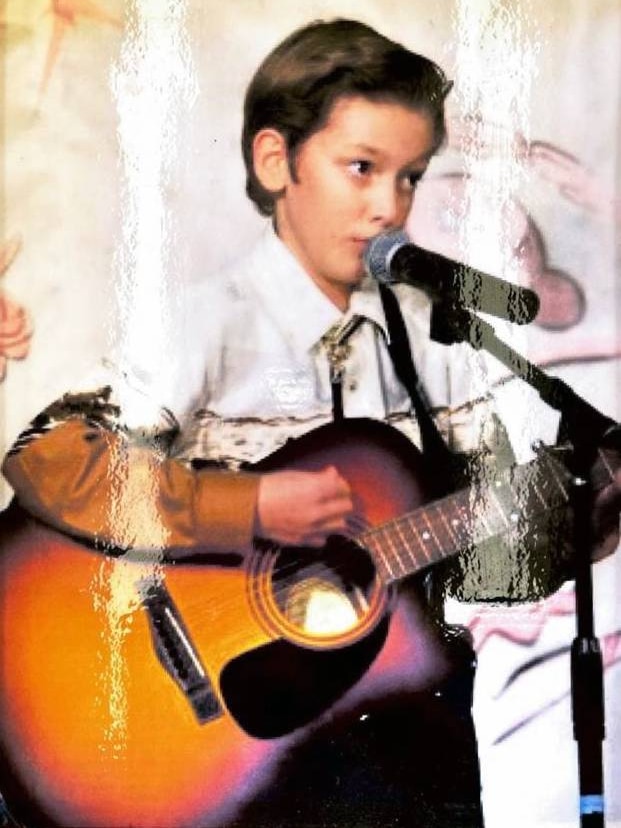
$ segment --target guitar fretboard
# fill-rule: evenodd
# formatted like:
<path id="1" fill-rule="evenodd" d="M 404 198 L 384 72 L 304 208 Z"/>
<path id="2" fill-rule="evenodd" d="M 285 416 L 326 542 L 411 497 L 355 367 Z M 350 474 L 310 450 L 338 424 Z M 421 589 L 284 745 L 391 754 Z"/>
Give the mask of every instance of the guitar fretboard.
<path id="1" fill-rule="evenodd" d="M 435 563 L 460 553 L 488 539 L 522 529 L 546 512 L 565 506 L 569 498 L 568 488 L 569 474 L 562 464 L 546 452 L 530 463 L 506 471 L 491 479 L 485 477 L 470 487 L 424 506 L 362 534 L 358 540 L 372 555 L 381 578 L 387 583 L 400 580 Z"/>

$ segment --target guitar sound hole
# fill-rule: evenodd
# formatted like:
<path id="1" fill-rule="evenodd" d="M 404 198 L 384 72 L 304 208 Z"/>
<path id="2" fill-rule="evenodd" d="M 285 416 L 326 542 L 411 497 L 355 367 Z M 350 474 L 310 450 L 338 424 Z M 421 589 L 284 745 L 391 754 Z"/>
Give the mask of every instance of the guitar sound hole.
<path id="1" fill-rule="evenodd" d="M 376 590 L 375 571 L 367 552 L 353 542 L 341 537 L 333 537 L 322 550 L 307 548 L 285 548 L 279 552 L 272 569 L 272 593 L 276 607 L 288 624 L 306 637 L 322 640 L 345 634 L 359 626 L 368 613 Z"/>
<path id="2" fill-rule="evenodd" d="M 246 733 L 259 738 L 275 738 L 311 721 L 328 708 L 363 675 L 383 645 L 388 631 L 387 594 L 381 586 L 368 553 L 352 541 L 334 536 L 323 549 L 258 547 L 250 580 L 254 602 L 264 621 L 270 625 L 275 640 L 241 654 L 226 664 L 220 675 L 220 689 L 229 712 Z"/>

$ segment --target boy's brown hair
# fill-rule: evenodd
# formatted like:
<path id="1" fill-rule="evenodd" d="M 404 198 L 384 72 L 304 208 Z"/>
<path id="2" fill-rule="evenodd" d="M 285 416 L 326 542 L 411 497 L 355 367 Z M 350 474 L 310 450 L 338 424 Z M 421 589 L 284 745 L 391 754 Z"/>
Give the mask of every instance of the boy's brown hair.
<path id="1" fill-rule="evenodd" d="M 361 95 L 370 100 L 399 103 L 430 116 L 433 121 L 436 150 L 445 140 L 444 101 L 452 85 L 438 66 L 430 60 L 383 36 L 367 25 L 354 20 L 338 19 L 330 22 L 314 22 L 295 31 L 277 46 L 260 65 L 248 87 L 245 99 L 242 149 L 247 175 L 246 192 L 263 215 L 273 215 L 275 194 L 264 189 L 256 177 L 253 162 L 253 139 L 262 128 L 274 128 L 286 139 L 292 178 L 296 180 L 296 154 L 303 142 L 326 125 L 336 99 Z"/>

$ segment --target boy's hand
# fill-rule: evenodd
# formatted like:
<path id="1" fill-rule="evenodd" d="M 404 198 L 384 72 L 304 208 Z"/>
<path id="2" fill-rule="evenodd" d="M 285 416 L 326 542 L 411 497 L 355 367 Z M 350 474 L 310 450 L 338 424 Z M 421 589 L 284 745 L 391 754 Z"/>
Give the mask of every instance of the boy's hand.
<path id="1" fill-rule="evenodd" d="M 348 519 L 353 516 L 353 500 L 350 486 L 332 465 L 318 472 L 290 471 L 276 472 L 264 475 L 261 479 L 258 493 L 256 534 L 282 544 L 293 545 L 320 546 L 333 534 L 348 534 Z"/>

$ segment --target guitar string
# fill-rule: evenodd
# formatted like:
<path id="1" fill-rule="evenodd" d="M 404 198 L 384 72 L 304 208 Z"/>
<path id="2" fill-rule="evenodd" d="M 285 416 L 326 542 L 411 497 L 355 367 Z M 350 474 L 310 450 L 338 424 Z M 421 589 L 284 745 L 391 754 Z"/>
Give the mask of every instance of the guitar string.
<path id="1" fill-rule="evenodd" d="M 306 563 L 302 560 L 283 565 L 277 571 L 278 578 L 282 579 L 303 570 L 305 578 L 309 579 L 315 576 L 319 576 L 326 573 L 326 565 L 320 561 L 315 563 Z M 392 520 L 387 524 L 381 527 L 372 527 L 367 519 L 361 516 L 358 520 L 359 526 L 362 530 L 366 530 L 369 536 L 374 537 L 378 535 L 388 535 L 391 530 L 385 527 L 391 527 L 398 522 L 405 522 L 407 516 L 402 517 Z M 285 595 L 291 588 L 291 584 L 273 586 L 272 593 L 275 598 Z M 344 563 L 330 567 L 330 571 L 337 576 L 346 574 L 348 570 Z M 270 544 L 265 554 L 277 554 L 288 547 L 281 547 L 277 544 Z M 368 552 L 377 569 L 376 551 L 363 543 L 362 548 Z M 431 561 L 426 556 L 424 561 L 418 561 L 419 566 L 408 574 L 413 574 L 424 567 Z M 354 543 L 364 540 L 364 532 L 360 535 L 345 539 L 346 543 L 349 539 Z M 202 608 L 203 604 L 198 602 L 194 604 L 185 604 L 189 609 Z M 233 605 L 234 601 L 219 601 L 219 606 Z M 256 581 L 256 573 L 248 572 L 249 577 Z M 408 550 L 409 558 L 416 560 Z M 317 549 L 317 554 L 321 553 L 321 549 Z M 422 539 L 418 546 L 423 546 Z"/>
<path id="2" fill-rule="evenodd" d="M 471 490 L 467 489 L 421 507 L 408 514 L 397 517 L 378 527 L 371 527 L 366 538 L 352 538 L 368 545 L 372 556 L 379 551 L 383 560 L 387 560 L 380 545 L 372 543 L 374 539 L 381 538 L 392 550 L 392 560 L 398 563 L 402 571 L 402 575 L 413 574 L 428 565 L 465 550 L 470 544 L 508 532 L 514 527 L 504 513 L 492 486 L 488 486 L 487 490 L 497 509 L 502 514 L 503 524 L 493 532 L 480 509 L 478 515 L 473 511 L 464 519 L 464 496 L 470 495 Z M 542 505 L 536 509 L 531 508 L 529 513 L 512 502 L 509 513 L 522 510 L 526 518 L 533 519 L 548 511 L 551 504 L 542 499 L 540 493 L 535 491 Z M 428 514 L 435 510 L 446 527 L 445 535 L 450 539 L 448 544 L 441 543 L 436 532 L 440 533 L 440 523 Z M 473 537 L 472 525 L 478 517 L 487 528 L 482 538 Z M 400 560 L 398 548 L 406 552 L 412 564 L 418 564 L 414 569 L 406 568 Z M 509 480 L 505 482 L 514 501 L 521 499 Z M 451 527 L 445 514 L 450 508 L 457 517 L 455 524 Z M 563 498 L 563 503 L 567 503 L 567 495 L 556 473 L 556 481 Z M 414 544 L 405 542 L 402 528 L 406 528 L 414 539 Z M 412 546 L 423 553 L 424 559 L 413 554 Z M 278 574 L 286 573 L 286 567 L 282 567 Z M 387 566 L 387 574 L 392 574 L 392 567 Z M 433 550 L 428 540 L 432 541 L 437 551 Z M 424 520 L 427 530 L 420 525 Z M 464 530 L 468 533 L 465 538 Z"/>
<path id="3" fill-rule="evenodd" d="M 402 548 L 407 552 L 412 562 L 420 564 L 411 574 L 438 560 L 463 550 L 473 543 L 472 531 L 468 526 L 469 538 L 463 538 L 456 532 L 449 532 L 454 549 L 447 553 L 444 545 L 436 538 L 427 533 L 427 538 L 423 539 L 416 523 L 417 516 L 426 519 L 425 511 L 433 508 L 443 516 L 443 506 L 453 506 L 459 515 L 459 495 L 469 494 L 469 490 L 463 490 L 454 495 L 416 510 L 410 514 L 398 517 L 379 527 L 371 527 L 366 539 L 372 559 L 377 556 L 377 546 L 372 543 L 373 539 L 379 537 L 385 539 L 389 544 L 394 542 L 395 535 L 399 536 L 401 526 L 408 528 L 412 536 L 415 531 L 418 537 L 414 545 L 426 555 L 424 561 L 412 556 L 411 544 L 402 544 Z M 301 564 L 308 578 L 325 572 L 325 567 L 320 564 Z M 286 578 L 288 574 L 300 570 L 300 562 L 282 566 L 278 571 L 279 577 Z M 541 507 L 530 511 L 526 516 L 532 519 L 547 511 L 547 504 L 542 503 Z M 274 586 L 273 593 L 276 599 L 290 588 L 288 584 L 281 586 Z M 509 480 L 506 484 L 515 500 L 519 498 Z M 425 543 L 425 539 L 432 539 L 438 551 L 434 553 L 429 544 Z M 332 567 L 335 574 L 346 571 L 344 567 Z M 485 534 L 490 537 L 502 532 L 492 532 L 489 527 Z M 277 554 L 279 547 L 275 543 L 270 550 Z M 470 515 L 468 521 L 460 520 L 462 532 L 464 527 L 470 520 Z M 366 527 L 369 522 L 360 520 L 360 525 Z M 351 539 L 355 542 L 361 538 L 355 537 Z M 409 569 L 403 574 L 410 574 Z M 564 495 L 564 490 L 559 486 Z"/>
<path id="4" fill-rule="evenodd" d="M 350 525 L 362 535 L 367 529 L 367 537 L 355 536 L 349 537 L 354 543 L 359 542 L 370 554 L 374 564 L 378 566 L 377 554 L 386 560 L 380 545 L 372 542 L 378 538 L 385 540 L 390 546 L 394 546 L 395 534 L 402 542 L 396 546 L 405 551 L 413 564 L 418 564 L 414 569 L 405 569 L 399 559 L 399 554 L 393 556 L 403 571 L 402 576 L 413 574 L 426 566 L 451 555 L 458 554 L 474 543 L 512 529 L 511 523 L 505 517 L 492 486 L 488 486 L 487 490 L 504 519 L 505 526 L 494 532 L 488 529 L 483 538 L 473 539 L 471 525 L 476 515 L 469 515 L 465 521 L 461 515 L 464 504 L 459 504 L 459 497 L 471 493 L 470 489 L 461 490 L 448 497 L 420 507 L 408 514 L 395 518 L 378 527 L 372 527 L 361 515 Z M 447 533 L 454 548 L 446 552 L 446 545 L 441 543 L 432 531 L 424 539 L 416 523 L 418 515 L 426 520 L 426 514 L 432 509 L 437 511 L 447 528 Z M 569 498 L 554 466 L 544 453 L 545 471 L 552 476 L 566 503 Z M 413 555 L 412 544 L 403 543 L 402 527 L 406 528 L 412 536 L 417 536 L 414 546 L 424 554 L 425 560 Z M 301 570 L 299 561 L 278 568 L 279 578 L 286 578 L 288 574 Z M 530 519 L 535 518 L 547 510 L 548 505 L 533 484 L 538 498 L 542 503 L 542 507 L 524 516 Z M 443 506 L 451 507 L 458 516 L 456 525 L 451 529 L 444 513 Z M 325 567 L 320 563 L 315 565 L 303 564 L 308 577 L 325 572 Z M 515 502 L 520 499 L 509 478 L 506 484 Z M 291 587 L 285 584 L 281 587 L 275 587 L 273 593 L 277 599 L 280 590 L 285 593 Z M 331 569 L 337 576 L 346 569 L 335 566 Z M 425 541 L 432 539 L 437 550 L 436 554 Z M 274 543 L 271 547 L 272 554 L 283 548 Z M 525 464 L 517 469 L 537 468 L 531 464 Z M 393 569 L 387 565 L 385 574 L 391 575 Z M 464 528 L 468 533 L 468 537 L 463 536 Z M 480 519 L 484 520 L 484 514 L 479 514 Z M 512 503 L 512 512 L 517 507 Z M 436 530 L 439 524 L 434 523 Z"/>
<path id="5" fill-rule="evenodd" d="M 392 544 L 400 539 L 402 548 L 412 560 L 420 565 L 416 568 L 403 574 L 413 574 L 430 564 L 450 555 L 459 553 L 478 541 L 473 540 L 471 528 L 467 539 L 460 537 L 458 533 L 448 532 L 449 536 L 454 535 L 456 540 L 455 549 L 446 554 L 444 546 L 436 538 L 432 538 L 440 554 L 434 553 L 421 537 L 413 545 L 425 553 L 425 562 L 412 556 L 411 544 L 404 543 L 401 527 L 405 527 L 414 538 L 414 533 L 420 534 L 416 521 L 417 517 L 425 517 L 425 512 L 434 509 L 446 520 L 442 512 L 442 505 L 455 507 L 459 515 L 459 496 L 469 494 L 471 490 L 464 489 L 446 498 L 419 507 L 411 513 L 394 518 L 381 526 L 373 527 L 363 515 L 356 515 L 354 520 L 349 523 L 361 533 L 348 539 L 355 543 L 363 541 L 362 545 L 370 555 L 372 561 L 378 569 L 377 550 L 372 542 L 376 539 L 384 539 Z M 278 577 L 282 580 L 303 569 L 306 579 L 326 573 L 326 565 L 322 563 L 305 564 L 302 560 L 281 566 L 277 571 Z M 554 465 L 546 462 L 546 472 L 551 473 L 558 490 L 562 492 L 564 505 L 568 500 L 568 496 L 558 476 Z M 525 515 L 529 520 L 537 517 L 549 510 L 540 493 L 536 491 L 537 499 L 543 503 L 540 507 Z M 273 585 L 272 592 L 275 599 L 285 595 L 291 588 L 291 584 Z M 347 570 L 344 564 L 332 566 L 329 570 L 337 576 L 345 574 Z M 187 603 L 187 608 L 192 611 L 196 609 L 204 609 L 206 614 L 212 610 L 213 606 L 207 611 L 202 603 Z M 512 496 L 517 502 L 520 498 L 509 478 L 506 484 Z M 277 554 L 285 548 L 273 543 L 268 550 L 271 554 Z M 228 601 L 220 602 L 218 606 L 234 605 L 234 600 Z M 249 571 L 248 575 L 254 582 L 258 579 Z M 462 531 L 467 521 L 460 521 Z M 517 468 L 528 468 L 530 464 L 525 466 Z M 468 517 L 476 518 L 476 514 Z M 544 454 L 544 460 L 549 459 Z"/>
<path id="6" fill-rule="evenodd" d="M 190 603 L 186 603 L 186 609 L 195 613 L 194 617 L 199 621 L 203 615 L 208 616 L 213 610 L 213 602 L 207 609 L 203 602 Z M 417 528 L 414 522 L 407 519 L 411 516 L 407 515 L 393 520 L 380 527 L 370 527 L 369 532 L 370 536 L 387 533 L 386 527 L 396 523 L 405 521 L 416 530 Z M 302 563 L 302 567 L 307 578 L 320 575 L 326 572 L 326 567 L 320 563 L 306 564 Z M 272 595 L 278 603 L 278 598 L 286 596 L 292 585 L 275 585 L 272 580 Z M 279 577 L 285 577 L 300 570 L 299 562 L 282 566 L 278 573 Z M 530 512 L 529 519 L 536 518 L 550 510 L 542 506 Z M 236 605 L 236 599 L 228 600 L 223 599 L 216 603 L 216 608 Z M 248 575 L 251 581 L 251 588 L 254 592 L 258 592 L 258 579 L 251 571 Z M 332 567 L 331 570 L 336 576 L 347 572 L 345 565 Z M 423 569 L 425 565 L 435 563 L 438 557 L 427 558 L 415 572 Z M 471 537 L 466 543 L 459 542 L 460 549 L 456 553 L 467 548 L 473 542 Z M 281 547 L 275 544 L 268 551 L 277 555 Z M 429 547 L 421 539 L 418 544 L 420 548 L 429 550 Z M 373 550 L 368 550 L 375 564 Z M 508 485 L 515 497 L 516 495 L 512 485 Z M 368 527 L 368 522 L 361 518 L 361 522 Z M 350 539 L 356 542 L 356 537 Z M 439 559 L 446 556 L 441 555 Z M 437 502 L 431 505 L 436 506 Z M 414 515 L 419 511 L 415 510 Z"/>

